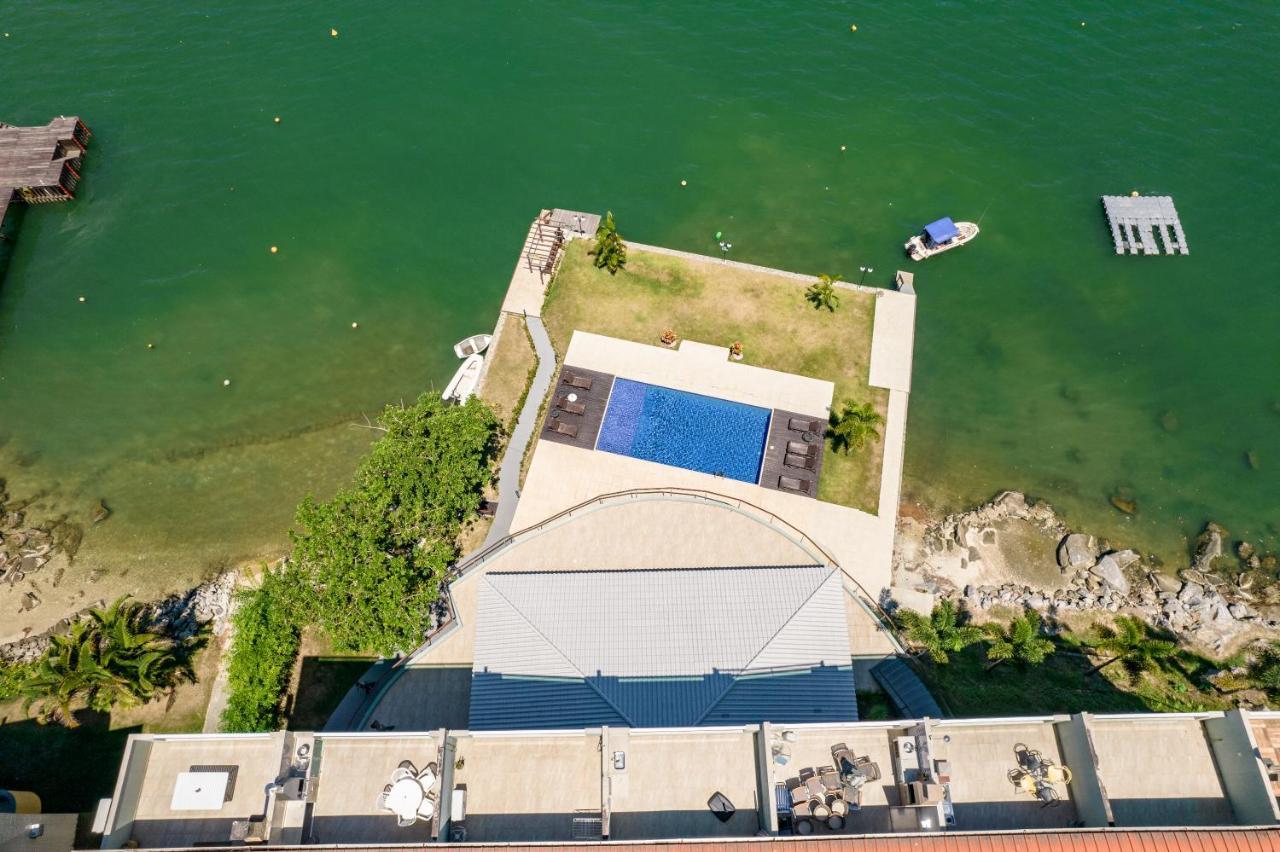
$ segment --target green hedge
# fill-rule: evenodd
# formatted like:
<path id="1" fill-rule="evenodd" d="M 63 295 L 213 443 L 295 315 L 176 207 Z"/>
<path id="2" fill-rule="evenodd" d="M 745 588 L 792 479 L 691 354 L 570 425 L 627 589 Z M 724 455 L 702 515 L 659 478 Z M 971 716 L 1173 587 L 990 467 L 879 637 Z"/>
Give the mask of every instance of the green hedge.
<path id="1" fill-rule="evenodd" d="M 7 701 L 20 696 L 22 687 L 34 668 L 34 664 L 26 663 L 22 664 L 12 663 L 0 664 L 0 701 Z"/>

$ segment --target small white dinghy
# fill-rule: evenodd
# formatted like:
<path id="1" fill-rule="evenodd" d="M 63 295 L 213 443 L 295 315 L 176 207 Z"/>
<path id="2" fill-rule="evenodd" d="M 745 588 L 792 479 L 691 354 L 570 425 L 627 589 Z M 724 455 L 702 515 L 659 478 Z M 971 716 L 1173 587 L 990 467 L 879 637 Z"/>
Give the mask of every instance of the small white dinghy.
<path id="1" fill-rule="evenodd" d="M 913 260 L 918 261 L 965 244 L 978 235 L 979 229 L 977 224 L 966 222 L 954 222 L 949 216 L 926 225 L 921 233 L 909 239 L 904 246 L 905 253 Z"/>
<path id="2" fill-rule="evenodd" d="M 447 401 L 454 400 L 460 403 L 465 403 L 474 393 L 478 383 L 484 361 L 484 356 L 478 353 L 468 356 L 449 382 L 441 396 L 442 400 Z"/>
<path id="3" fill-rule="evenodd" d="M 464 359 L 474 354 L 483 353 L 491 342 L 492 336 L 487 334 L 478 334 L 467 338 L 454 345 L 453 349 L 458 358 Z"/>

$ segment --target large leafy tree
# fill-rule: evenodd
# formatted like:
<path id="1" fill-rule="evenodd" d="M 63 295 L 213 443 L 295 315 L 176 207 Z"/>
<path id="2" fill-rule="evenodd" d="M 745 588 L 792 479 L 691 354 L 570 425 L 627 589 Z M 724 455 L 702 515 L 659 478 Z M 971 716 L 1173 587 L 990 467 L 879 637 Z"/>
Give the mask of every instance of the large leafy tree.
<path id="1" fill-rule="evenodd" d="M 1168 664 L 1177 652 L 1176 642 L 1153 635 L 1147 624 L 1138 618 L 1129 616 L 1119 616 L 1114 627 L 1104 625 L 1099 627 L 1086 643 L 1097 654 L 1103 655 L 1107 658 L 1091 668 L 1086 674 L 1094 674 L 1117 662 L 1121 663 L 1133 680 L 1145 673 L 1156 671 Z"/>
<path id="2" fill-rule="evenodd" d="M 484 486 L 490 480 L 489 463 L 496 448 L 497 421 L 491 410 L 475 398 L 460 406 L 447 405 L 426 394 L 412 406 L 388 406 L 379 419 L 385 433 L 359 468 L 355 484 L 323 503 L 307 498 L 298 509 L 291 564 L 303 573 L 310 592 L 306 604 L 338 648 L 389 654 L 414 647 L 422 638 L 446 568 L 456 556 L 454 541 L 459 525 L 478 508 Z"/>
<path id="3" fill-rule="evenodd" d="M 908 640 L 939 665 L 949 663 L 949 654 L 959 652 L 965 648 L 983 640 L 987 636 L 981 627 L 962 623 L 959 611 L 952 600 L 943 600 L 935 606 L 929 616 L 910 610 L 900 610 L 896 616 Z"/>
<path id="4" fill-rule="evenodd" d="M 840 411 L 832 414 L 827 434 L 831 441 L 833 450 L 847 454 L 852 450 L 861 450 L 869 440 L 879 439 L 880 435 L 877 427 L 884 423 L 884 418 L 874 408 L 871 403 L 856 403 L 847 400 Z"/>
<path id="5" fill-rule="evenodd" d="M 591 251 L 594 256 L 594 263 L 597 268 L 607 269 L 611 274 L 615 274 L 626 264 L 627 256 L 627 248 L 619 234 L 611 211 L 609 211 L 598 226 L 595 236 L 595 244 Z"/>
<path id="6" fill-rule="evenodd" d="M 989 642 L 987 656 L 990 662 L 987 668 L 989 670 L 1006 661 L 1013 661 L 1022 665 L 1038 665 L 1057 649 L 1052 641 L 1041 635 L 1041 618 L 1034 610 L 1029 610 L 1012 619 L 1008 626 L 991 625 L 989 629 Z"/>
<path id="7" fill-rule="evenodd" d="M 839 297 L 834 284 L 842 279 L 841 275 L 830 275 L 824 274 L 819 276 L 817 281 L 812 284 L 806 289 L 805 298 L 812 304 L 815 309 L 826 309 L 830 312 L 834 312 L 835 308 L 839 305 Z"/>
<path id="8" fill-rule="evenodd" d="M 80 704 L 98 712 L 107 712 L 117 706 L 134 706 L 151 700 L 184 680 L 195 680 L 189 657 L 206 641 L 203 631 L 182 644 L 151 629 L 146 607 L 124 595 L 106 608 L 90 610 L 87 618 L 75 623 L 68 634 L 52 636 L 51 645 L 21 686 L 27 710 L 38 704 L 40 717 L 45 720 L 57 719 L 70 726 L 75 726 L 73 711 Z"/>

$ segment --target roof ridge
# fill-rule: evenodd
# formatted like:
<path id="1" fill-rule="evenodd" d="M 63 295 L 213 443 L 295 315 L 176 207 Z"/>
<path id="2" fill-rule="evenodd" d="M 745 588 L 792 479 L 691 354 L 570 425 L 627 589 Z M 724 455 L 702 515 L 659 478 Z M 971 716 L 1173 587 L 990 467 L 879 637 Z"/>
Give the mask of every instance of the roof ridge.
<path id="1" fill-rule="evenodd" d="M 718 571 L 792 570 L 829 567 L 818 563 L 799 563 L 783 565 L 747 565 L 674 567 L 662 568 L 632 568 L 614 569 L 596 568 L 574 569 L 506 570 L 496 570 L 486 571 L 484 575 L 529 575 L 552 574 L 627 574 Z"/>
<path id="2" fill-rule="evenodd" d="M 485 575 L 487 587 L 497 594 L 518 617 L 536 634 L 543 639 L 547 646 L 556 654 L 567 663 L 569 667 L 581 677 L 583 682 L 594 691 L 629 724 L 633 724 L 631 717 L 620 707 L 591 682 L 591 678 L 583 672 L 576 662 L 572 659 L 523 612 L 513 600 L 503 593 L 499 586 L 488 581 L 488 571 Z"/>
<path id="3" fill-rule="evenodd" d="M 825 568 L 826 574 L 782 623 L 774 633 L 758 648 L 756 652 L 743 666 L 740 670 L 740 674 L 749 671 L 752 665 L 772 644 L 790 624 L 801 610 L 808 606 L 836 573 L 834 569 L 819 565 L 801 567 Z M 730 689 L 726 688 L 706 709 L 694 724 L 699 726 L 712 713 Z M 729 688 L 736 683 L 736 674 Z"/>

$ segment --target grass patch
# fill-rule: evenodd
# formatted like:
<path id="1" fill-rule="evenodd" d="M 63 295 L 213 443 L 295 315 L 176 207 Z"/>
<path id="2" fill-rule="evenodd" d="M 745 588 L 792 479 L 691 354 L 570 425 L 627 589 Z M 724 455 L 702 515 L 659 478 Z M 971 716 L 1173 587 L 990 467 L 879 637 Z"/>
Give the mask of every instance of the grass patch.
<path id="1" fill-rule="evenodd" d="M 881 721 L 895 719 L 898 715 L 885 693 L 873 690 L 857 690 L 856 695 L 859 721 Z"/>
<path id="2" fill-rule="evenodd" d="M 371 656 L 335 654 L 332 644 L 320 630 L 310 628 L 304 631 L 297 662 L 291 681 L 292 685 L 288 699 L 287 728 L 292 730 L 311 731 L 321 730 L 346 694 L 377 659 Z"/>
<path id="3" fill-rule="evenodd" d="M 536 355 L 523 318 L 508 314 L 504 316 L 497 342 L 489 349 L 486 357 L 490 361 L 478 395 L 492 407 L 509 434 L 514 428 L 520 409 L 533 377 L 537 364 Z"/>
<path id="4" fill-rule="evenodd" d="M 850 400 L 871 403 L 882 416 L 887 414 L 888 391 L 867 386 L 875 296 L 861 291 L 839 290 L 840 306 L 833 312 L 815 309 L 804 300 L 804 284 L 777 275 L 739 269 L 710 260 L 704 262 L 632 250 L 626 267 L 615 276 L 594 267 L 587 240 L 569 242 L 559 271 L 549 288 L 542 316 L 557 353 L 565 352 L 574 329 L 655 345 L 664 330 L 671 328 L 682 338 L 727 347 L 734 342 L 743 343 L 745 364 L 831 381 L 835 384 L 834 405 Z M 877 512 L 883 447 L 880 439 L 847 456 L 827 450 L 818 498 L 873 513 Z"/>

